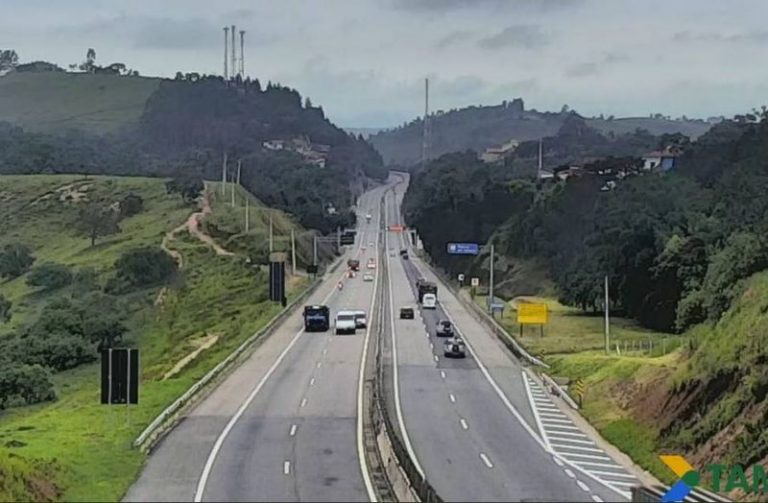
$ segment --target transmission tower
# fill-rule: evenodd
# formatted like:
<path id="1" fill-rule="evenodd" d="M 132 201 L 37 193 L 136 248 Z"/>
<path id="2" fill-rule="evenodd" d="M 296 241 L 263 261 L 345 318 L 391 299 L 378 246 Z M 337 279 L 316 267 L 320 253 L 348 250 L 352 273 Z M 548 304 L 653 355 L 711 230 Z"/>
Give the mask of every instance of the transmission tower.
<path id="1" fill-rule="evenodd" d="M 228 78 L 228 43 L 229 37 L 228 33 L 230 28 L 225 26 L 223 29 L 224 31 L 224 70 L 223 75 L 225 82 Z"/>
<path id="2" fill-rule="evenodd" d="M 423 132 L 422 155 L 422 165 L 426 165 L 429 157 L 431 134 L 431 124 L 429 114 L 429 79 L 425 78 L 425 109 L 423 121 Z"/>
<path id="3" fill-rule="evenodd" d="M 243 78 L 245 77 L 244 64 L 244 40 L 245 30 L 241 30 L 239 31 L 240 37 L 240 70 L 239 68 L 240 73 Z"/>

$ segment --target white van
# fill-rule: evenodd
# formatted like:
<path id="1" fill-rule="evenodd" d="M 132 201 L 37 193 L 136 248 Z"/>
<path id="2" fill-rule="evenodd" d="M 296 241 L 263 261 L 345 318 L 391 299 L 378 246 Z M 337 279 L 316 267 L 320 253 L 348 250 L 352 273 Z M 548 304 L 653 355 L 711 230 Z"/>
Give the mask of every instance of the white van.
<path id="1" fill-rule="evenodd" d="M 422 307 L 425 309 L 435 309 L 437 301 L 436 295 L 432 293 L 424 293 L 422 300 Z"/>
<path id="2" fill-rule="evenodd" d="M 337 335 L 343 333 L 350 333 L 354 334 L 357 328 L 357 324 L 354 311 L 339 311 L 335 318 L 335 332 Z"/>

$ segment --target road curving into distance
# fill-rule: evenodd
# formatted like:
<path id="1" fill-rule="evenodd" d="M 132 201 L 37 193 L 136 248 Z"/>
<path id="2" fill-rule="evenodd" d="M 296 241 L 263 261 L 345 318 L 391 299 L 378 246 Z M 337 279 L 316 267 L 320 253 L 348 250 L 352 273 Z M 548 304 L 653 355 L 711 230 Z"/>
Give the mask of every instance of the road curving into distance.
<path id="1" fill-rule="evenodd" d="M 439 288 L 437 310 L 421 310 L 416 301 L 415 281 L 420 277 L 438 281 L 411 249 L 410 260 L 401 260 L 397 250 L 410 247 L 403 234 L 387 233 L 386 241 L 389 284 L 384 286 L 391 292 L 394 309 L 407 305 L 417 308 L 416 320 L 402 320 L 392 316 L 388 338 L 395 367 L 393 389 L 397 390 L 395 399 L 402 431 L 420 468 L 440 496 L 449 501 L 623 501 L 625 497 L 552 453 L 540 439 L 525 389 L 520 365 L 487 330 L 472 317 L 444 286 Z M 443 339 L 436 336 L 435 325 L 440 319 L 450 319 L 467 342 L 469 350 L 465 359 L 446 358 L 442 350 Z M 405 179 L 386 195 L 386 223 L 402 223 L 399 209 L 407 183 Z"/>
<path id="2" fill-rule="evenodd" d="M 358 328 L 356 335 L 333 335 L 333 331 L 305 333 L 299 308 L 242 364 L 185 417 L 156 447 L 139 478 L 126 495 L 125 501 L 368 501 L 375 498 L 360 448 L 362 442 L 358 411 L 361 382 L 361 362 L 370 334 Z M 371 283 L 362 279 L 368 257 L 377 258 L 380 223 L 379 204 L 387 185 L 362 194 L 359 203 L 360 212 L 373 214 L 371 223 L 359 218 L 358 238 L 343 258 L 360 258 L 362 267 L 356 278 L 344 278 L 343 268 L 327 279 L 305 303 L 325 304 L 330 307 L 332 320 L 337 311 L 344 309 L 372 310 L 379 276 Z M 335 288 L 339 279 L 345 283 L 342 291 Z"/>

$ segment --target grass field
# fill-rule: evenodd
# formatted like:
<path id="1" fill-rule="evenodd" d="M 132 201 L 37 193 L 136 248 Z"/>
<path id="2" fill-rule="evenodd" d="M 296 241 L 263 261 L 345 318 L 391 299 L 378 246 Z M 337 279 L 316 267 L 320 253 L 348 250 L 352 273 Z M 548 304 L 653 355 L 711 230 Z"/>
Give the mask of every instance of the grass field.
<path id="1" fill-rule="evenodd" d="M 136 124 L 144 110 L 147 99 L 158 87 L 161 79 L 155 78 L 56 72 L 15 72 L 0 78 L 0 120 L 17 124 L 30 131 L 51 132 L 72 128 L 81 129 L 94 133 L 114 132 L 123 127 Z"/>
<path id="2" fill-rule="evenodd" d="M 19 499 L 85 501 L 118 500 L 137 475 L 145 456 L 130 447 L 136 435 L 166 406 L 280 310 L 279 305 L 267 301 L 267 278 L 262 270 L 245 265 L 244 257 L 217 256 L 209 246 L 181 232 L 171 245 L 184 256 L 185 269 L 157 309 L 150 306 L 156 292 L 144 292 L 143 308 L 134 311 L 129 321 L 129 343 L 140 348 L 142 384 L 140 404 L 130 409 L 105 407 L 98 404 L 98 365 L 86 365 L 54 376 L 60 399 L 52 403 L 0 411 L 0 501 Z M 182 204 L 179 195 L 166 195 L 162 179 L 96 177 L 88 180 L 58 176 L 0 177 L 0 213 L 9 217 L 0 223 L 0 245 L 21 240 L 31 246 L 39 261 L 55 261 L 73 266 L 92 265 L 105 277 L 116 257 L 127 248 L 143 244 L 158 245 L 167 231 L 182 223 L 194 208 Z M 75 234 L 71 226 L 78 210 L 75 202 L 59 200 L 56 189 L 73 184 L 90 198 L 108 201 L 132 190 L 144 198 L 145 212 L 121 222 L 122 233 L 105 238 L 92 249 L 88 240 Z M 14 301 L 14 327 L 30 319 L 47 297 L 30 292 L 22 278 L 0 285 L 0 291 Z M 163 378 L 180 360 L 194 351 L 203 337 L 217 337 L 216 343 L 169 378 Z M 299 294 L 308 282 L 301 278 L 291 283 L 290 299 Z M 291 222 L 285 215 L 278 215 L 282 222 Z"/>

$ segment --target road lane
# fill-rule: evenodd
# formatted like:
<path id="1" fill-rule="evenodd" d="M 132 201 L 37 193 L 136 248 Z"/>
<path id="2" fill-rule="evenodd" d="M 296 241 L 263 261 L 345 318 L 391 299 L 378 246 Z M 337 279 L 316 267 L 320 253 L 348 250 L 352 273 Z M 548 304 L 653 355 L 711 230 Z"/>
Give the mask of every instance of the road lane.
<path id="1" fill-rule="evenodd" d="M 357 453 L 357 392 L 364 331 L 359 329 L 356 335 L 334 336 L 331 331 L 324 333 L 303 333 L 300 309 L 295 313 L 236 370 L 188 415 L 156 448 L 142 474 L 126 496 L 127 501 L 192 501 L 198 488 L 202 501 L 367 501 L 369 496 Z M 370 309 L 375 282 L 362 282 L 363 268 L 356 278 L 344 279 L 345 287 L 339 292 L 335 287 L 341 273 L 329 278 L 306 303 L 326 303 L 331 309 L 332 318 L 339 309 Z M 361 253 L 359 246 L 378 239 L 378 204 L 385 187 L 363 194 L 359 204 L 361 211 L 376 215 L 370 224 L 361 219 L 356 245 L 350 253 L 359 257 L 364 265 L 366 258 L 376 255 L 376 247 Z M 282 358 L 265 381 L 269 370 L 283 354 Z M 264 385 L 254 394 L 256 384 L 262 380 Z M 212 456 L 217 439 L 221 448 Z M 284 353 L 294 339 L 294 345 Z"/>
<path id="2" fill-rule="evenodd" d="M 522 500 L 555 501 L 593 501 L 593 494 L 605 500 L 616 500 L 618 495 L 602 487 L 596 487 L 592 480 L 560 466 L 527 426 L 534 423 L 521 377 L 519 363 L 509 360 L 503 363 L 495 353 L 491 359 L 505 375 L 518 374 L 505 386 L 504 393 L 516 393 L 509 399 L 520 415 L 519 419 L 513 415 L 479 367 L 472 354 L 462 360 L 445 358 L 441 352 L 442 340 L 434 335 L 434 324 L 447 316 L 439 303 L 436 310 L 420 310 L 422 321 L 401 320 L 394 325 L 398 354 L 400 394 L 405 426 L 412 440 L 415 453 L 432 485 L 443 498 L 452 501 L 466 500 L 498 501 Z M 417 305 L 413 285 L 422 272 L 413 265 L 419 259 L 403 260 L 398 257 L 389 259 L 391 289 L 395 295 L 395 306 L 405 303 Z M 396 201 L 400 194 L 389 194 L 387 218 L 399 223 Z M 457 327 L 461 333 L 467 325 L 461 320 Z M 441 303 L 446 293 L 441 290 L 438 294 Z"/>

